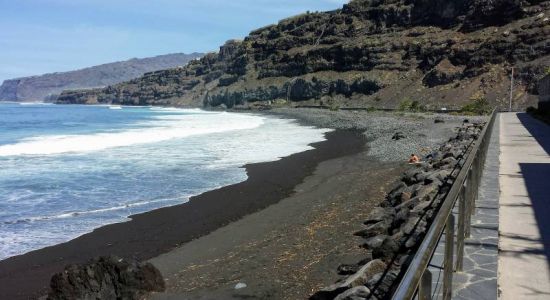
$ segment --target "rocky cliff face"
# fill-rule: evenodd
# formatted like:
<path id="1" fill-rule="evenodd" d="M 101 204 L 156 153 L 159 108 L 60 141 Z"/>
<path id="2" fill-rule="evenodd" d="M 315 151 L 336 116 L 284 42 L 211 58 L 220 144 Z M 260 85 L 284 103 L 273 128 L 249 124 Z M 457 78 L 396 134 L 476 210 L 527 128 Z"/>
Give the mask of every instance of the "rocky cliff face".
<path id="1" fill-rule="evenodd" d="M 137 78 L 148 72 L 170 68 L 184 65 L 193 59 L 199 58 L 203 55 L 198 53 L 191 54 L 171 54 L 141 59 L 133 59 L 126 61 L 112 63 L 96 66 L 75 71 L 57 73 L 7 80 L 0 86 L 0 100 L 13 101 L 53 101 L 63 90 L 70 89 L 91 88 L 104 87 Z"/>
<path id="2" fill-rule="evenodd" d="M 112 103 L 148 105 L 203 106 L 247 106 L 254 102 L 285 104 L 324 105 L 347 107 L 395 107 L 405 100 L 419 102 L 429 108 L 459 107 L 471 97 L 484 97 L 497 104 L 504 104 L 507 100 L 510 67 L 515 66 L 518 84 L 515 105 L 522 106 L 535 102 L 536 80 L 550 63 L 550 1 L 491 0 L 353 0 L 341 9 L 323 13 L 308 13 L 282 20 L 277 24 L 254 30 L 242 41 L 229 41 L 221 47 L 219 53 L 211 53 L 185 67 L 149 73 L 138 79 L 96 90 L 64 92 L 57 100 L 61 103 Z"/>

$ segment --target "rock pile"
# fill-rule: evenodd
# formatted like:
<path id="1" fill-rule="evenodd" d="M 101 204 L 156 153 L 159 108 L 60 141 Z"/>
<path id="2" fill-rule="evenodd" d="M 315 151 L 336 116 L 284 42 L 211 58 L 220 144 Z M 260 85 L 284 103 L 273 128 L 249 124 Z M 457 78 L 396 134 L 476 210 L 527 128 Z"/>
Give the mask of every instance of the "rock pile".
<path id="1" fill-rule="evenodd" d="M 164 291 L 165 287 L 164 281 L 160 272 L 151 263 L 146 263 L 130 262 L 126 260 L 111 256 L 112 257 L 102 257 L 95 259 L 84 265 L 70 265 L 66 267 L 64 271 L 53 276 L 50 283 L 50 291 L 47 300 L 73 299 L 140 299 L 146 292 L 159 291 Z"/>
<path id="2" fill-rule="evenodd" d="M 335 299 L 339 300 L 352 299 L 384 299 L 390 296 L 402 271 L 405 271 L 435 216 L 460 170 L 471 145 L 479 136 L 484 124 L 480 123 L 464 123 L 458 130 L 457 135 L 426 157 L 426 161 L 419 164 L 405 172 L 392 188 L 380 205 L 371 211 L 364 223 L 366 227 L 354 234 L 365 239 L 363 246 L 366 250 L 366 257 L 356 265 L 341 265 L 338 269 L 339 274 L 347 276 L 338 282 L 315 293 L 311 298 L 317 300 Z"/>

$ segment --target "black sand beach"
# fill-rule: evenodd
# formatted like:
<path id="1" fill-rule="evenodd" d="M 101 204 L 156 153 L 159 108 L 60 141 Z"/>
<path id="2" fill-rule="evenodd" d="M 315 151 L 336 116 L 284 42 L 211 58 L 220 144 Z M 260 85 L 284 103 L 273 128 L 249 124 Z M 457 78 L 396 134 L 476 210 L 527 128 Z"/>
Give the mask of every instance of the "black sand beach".
<path id="1" fill-rule="evenodd" d="M 295 154 L 274 162 L 246 165 L 249 178 L 244 182 L 207 192 L 192 198 L 187 204 L 164 208 L 133 216 L 131 221 L 105 226 L 66 243 L 50 247 L 0 261 L 0 299 L 33 299 L 46 295 L 51 275 L 61 271 L 65 265 L 73 263 L 82 263 L 93 257 L 113 254 L 121 257 L 134 258 L 141 260 L 150 259 L 215 230 L 254 212 L 261 210 L 281 200 L 293 193 L 294 188 L 313 172 L 320 162 L 357 153 L 363 151 L 366 143 L 365 137 L 358 131 L 337 130 L 326 134 L 327 141 L 314 144 L 315 149 Z"/>
<path id="2" fill-rule="evenodd" d="M 313 173 L 295 188 L 295 193 L 277 203 L 162 255 L 150 260 L 163 274 L 167 287 L 167 292 L 150 295 L 149 299 L 292 299 L 306 299 L 315 291 L 336 281 L 340 277 L 335 270 L 342 263 L 354 264 L 365 257 L 365 250 L 361 246 L 361 238 L 354 236 L 354 232 L 362 228 L 361 224 L 373 207 L 382 200 L 388 187 L 407 165 L 394 162 L 379 162 L 369 157 L 367 151 L 321 162 Z M 237 284 L 247 287 L 236 289 Z"/>
<path id="3" fill-rule="evenodd" d="M 35 299 L 47 294 L 50 277 L 68 264 L 85 262 L 94 257 L 113 254 L 125 258 L 151 261 L 162 273 L 167 285 L 166 293 L 150 295 L 155 299 L 227 299 L 236 298 L 265 299 L 306 299 L 312 292 L 337 280 L 336 266 L 343 262 L 355 263 L 362 255 L 361 241 L 353 237 L 353 232 L 360 229 L 362 220 L 382 199 L 388 185 L 392 183 L 406 167 L 404 160 L 412 153 L 422 153 L 438 145 L 453 135 L 455 127 L 462 123 L 463 117 L 446 115 L 420 114 L 400 114 L 293 109 L 271 111 L 275 116 L 296 119 L 305 125 L 337 129 L 325 135 L 328 140 L 313 144 L 314 149 L 289 156 L 278 161 L 247 165 L 248 179 L 244 182 L 214 190 L 191 198 L 188 203 L 132 216 L 131 221 L 105 226 L 69 242 L 0 261 L 0 299 Z M 398 131 L 407 137 L 397 141 L 391 138 Z M 247 288 L 235 290 L 234 285 L 243 281 L 247 284 Z M 434 118 L 443 119 L 444 123 L 434 123 Z"/>

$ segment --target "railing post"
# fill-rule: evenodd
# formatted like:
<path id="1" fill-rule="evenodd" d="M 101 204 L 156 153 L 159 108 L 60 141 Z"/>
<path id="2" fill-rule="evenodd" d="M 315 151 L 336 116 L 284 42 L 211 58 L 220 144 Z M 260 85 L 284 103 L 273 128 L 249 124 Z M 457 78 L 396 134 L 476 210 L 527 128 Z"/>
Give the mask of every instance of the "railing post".
<path id="1" fill-rule="evenodd" d="M 432 286 L 432 275 L 430 270 L 429 269 L 425 269 L 424 273 L 423 273 L 419 287 L 418 294 L 418 300 L 431 300 Z"/>
<path id="2" fill-rule="evenodd" d="M 476 164 L 475 164 L 477 168 L 476 173 L 476 185 L 474 201 L 473 214 L 477 213 L 476 212 L 475 207 L 475 201 L 476 203 L 479 195 L 479 186 L 481 182 L 481 179 L 483 167 L 483 161 L 482 155 L 483 149 L 480 149 L 479 154 L 476 158 Z"/>
<path id="3" fill-rule="evenodd" d="M 470 198 L 470 207 L 469 205 L 470 213 L 469 221 L 471 224 L 471 215 L 474 215 L 475 211 L 476 196 L 477 190 L 477 177 L 475 169 L 477 169 L 475 166 L 475 158 L 474 161 L 470 170 L 469 177 L 469 181 L 471 182 L 471 186 L 470 193 L 471 193 Z"/>
<path id="4" fill-rule="evenodd" d="M 465 232 L 464 236 L 468 238 L 470 237 L 471 229 L 471 212 L 472 200 L 471 202 L 473 185 L 472 180 L 472 175 L 471 177 L 472 172 L 470 168 L 466 177 L 466 182 L 465 180 L 466 185 L 465 190 L 463 196 L 465 203 Z"/>
<path id="5" fill-rule="evenodd" d="M 444 267 L 444 271 L 443 294 L 443 299 L 450 300 L 452 295 L 452 281 L 454 265 L 453 259 L 454 245 L 454 226 L 455 224 L 454 219 L 454 215 L 451 213 L 448 218 L 445 230 L 445 244 Z"/>
<path id="6" fill-rule="evenodd" d="M 466 221 L 466 206 L 465 191 L 465 187 L 463 184 L 461 191 L 460 190 L 459 208 L 457 236 L 457 250 L 456 267 L 456 271 L 461 272 L 463 268 L 464 246 Z"/>

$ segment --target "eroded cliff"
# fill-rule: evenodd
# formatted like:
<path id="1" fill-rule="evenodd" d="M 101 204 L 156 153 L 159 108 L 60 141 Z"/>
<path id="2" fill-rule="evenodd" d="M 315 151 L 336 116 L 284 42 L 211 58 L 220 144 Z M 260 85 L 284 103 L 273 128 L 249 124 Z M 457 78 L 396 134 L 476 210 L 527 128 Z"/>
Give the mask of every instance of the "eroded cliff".
<path id="1" fill-rule="evenodd" d="M 517 87 L 514 102 L 516 106 L 525 106 L 535 102 L 536 80 L 550 63 L 550 1 L 482 0 L 355 0 L 335 11 L 308 13 L 282 20 L 277 24 L 254 30 L 242 41 L 232 40 L 223 45 L 218 53 L 211 53 L 185 67 L 149 73 L 140 78 L 105 88 L 85 91 L 66 91 L 57 99 L 61 103 L 112 103 L 134 105 L 213 106 L 248 106 L 256 102 L 264 104 L 291 105 L 295 104 L 349 107 L 395 107 L 405 100 L 415 100 L 429 108 L 459 107 L 471 98 L 484 97 L 496 104 L 504 106 L 508 99 L 510 67 L 516 67 Z"/>

